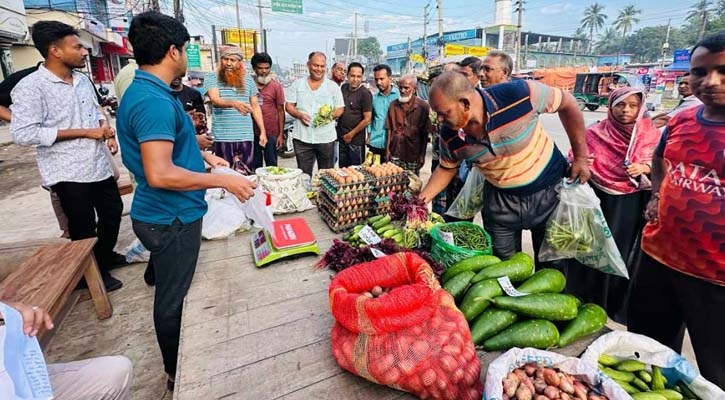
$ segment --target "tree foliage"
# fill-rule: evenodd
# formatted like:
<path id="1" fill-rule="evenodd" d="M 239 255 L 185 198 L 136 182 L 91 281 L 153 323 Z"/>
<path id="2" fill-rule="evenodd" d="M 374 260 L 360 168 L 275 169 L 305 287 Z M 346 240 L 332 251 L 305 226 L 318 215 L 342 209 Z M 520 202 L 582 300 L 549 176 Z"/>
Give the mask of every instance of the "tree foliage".
<path id="1" fill-rule="evenodd" d="M 373 63 L 377 63 L 383 53 L 379 42 L 377 37 L 367 37 L 369 38 L 358 39 L 358 43 L 357 48 L 358 54 L 365 56 L 369 62 Z"/>
<path id="2" fill-rule="evenodd" d="M 618 16 L 615 22 L 615 28 L 622 31 L 622 37 L 626 36 L 628 31 L 631 32 L 634 25 L 638 23 L 640 20 L 637 15 L 641 14 L 642 10 L 637 8 L 633 5 L 628 5 L 620 11 Z"/>

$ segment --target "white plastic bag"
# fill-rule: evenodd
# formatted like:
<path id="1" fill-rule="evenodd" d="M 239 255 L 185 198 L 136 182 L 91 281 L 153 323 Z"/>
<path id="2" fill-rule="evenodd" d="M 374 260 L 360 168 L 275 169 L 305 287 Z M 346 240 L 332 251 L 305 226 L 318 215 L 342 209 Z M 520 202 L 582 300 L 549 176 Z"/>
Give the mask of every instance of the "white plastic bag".
<path id="1" fill-rule="evenodd" d="M 599 199 L 588 184 L 570 183 L 564 178 L 562 183 L 559 187 L 559 204 L 548 220 L 546 235 L 539 252 L 539 261 L 550 261 L 573 258 L 585 265 L 605 273 L 629 278 L 627 269 L 602 212 Z"/>
<path id="2" fill-rule="evenodd" d="M 478 168 L 474 167 L 467 172 L 467 176 L 464 184 L 459 193 L 448 209 L 445 214 L 452 217 L 460 219 L 467 219 L 474 218 L 484 206 L 484 187 L 485 179 Z M 462 166 L 466 165 L 463 162 Z"/>
<path id="3" fill-rule="evenodd" d="M 606 354 L 619 359 L 637 359 L 646 364 L 660 367 L 668 382 L 672 384 L 682 381 L 701 399 L 725 400 L 725 392 L 701 376 L 693 366 L 683 357 L 668 347 L 649 337 L 624 331 L 613 331 L 600 337 L 591 344 L 580 358 L 587 362 L 596 364 L 601 354 Z"/>
<path id="4" fill-rule="evenodd" d="M 208 206 L 208 210 L 203 219 L 202 224 L 202 237 L 207 240 L 224 239 L 234 235 L 237 232 L 251 229 L 251 224 L 245 212 L 245 208 L 243 204 L 236 196 L 221 189 L 210 189 L 206 191 L 205 199 Z"/>
<path id="5" fill-rule="evenodd" d="M 259 183 L 262 187 L 264 191 L 271 193 L 272 199 L 272 206 L 274 214 L 281 214 L 305 211 L 314 207 L 307 195 L 307 188 L 309 184 L 309 177 L 303 174 L 300 169 L 293 169 L 289 172 L 284 174 L 273 174 L 268 171 L 266 167 L 256 169 L 256 175 Z"/>
<path id="6" fill-rule="evenodd" d="M 552 352 L 530 348 L 512 348 L 500 356 L 489 365 L 485 381 L 483 400 L 503 400 L 503 386 L 502 382 L 508 373 L 530 362 L 534 362 L 541 366 L 557 368 L 564 372 L 600 389 L 610 400 L 631 400 L 630 396 L 612 380 L 605 375 L 598 373 L 596 360 L 593 364 L 577 358 L 571 358 Z"/>
<path id="7" fill-rule="evenodd" d="M 126 247 L 124 251 L 127 263 L 135 263 L 148 262 L 150 258 L 150 252 L 144 246 L 139 239 L 135 239 L 130 245 Z"/>

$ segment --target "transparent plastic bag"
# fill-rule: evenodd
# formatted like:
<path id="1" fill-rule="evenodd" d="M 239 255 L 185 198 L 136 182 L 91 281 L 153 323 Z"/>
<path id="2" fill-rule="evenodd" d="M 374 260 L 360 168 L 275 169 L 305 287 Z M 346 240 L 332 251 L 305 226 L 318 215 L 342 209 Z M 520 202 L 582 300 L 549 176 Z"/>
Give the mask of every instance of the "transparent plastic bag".
<path id="1" fill-rule="evenodd" d="M 539 262 L 551 261 L 572 258 L 583 264 L 602 272 L 628 278 L 627 269 L 602 212 L 599 199 L 588 184 L 570 183 L 564 178 L 558 189 L 559 193 L 559 204 L 548 220 L 545 237 L 539 252 Z"/>
<path id="2" fill-rule="evenodd" d="M 485 179 L 477 168 L 471 168 L 468 172 L 463 186 L 457 197 L 453 201 L 445 214 L 452 217 L 460 219 L 469 219 L 474 218 L 479 211 L 484 207 L 484 187 Z"/>

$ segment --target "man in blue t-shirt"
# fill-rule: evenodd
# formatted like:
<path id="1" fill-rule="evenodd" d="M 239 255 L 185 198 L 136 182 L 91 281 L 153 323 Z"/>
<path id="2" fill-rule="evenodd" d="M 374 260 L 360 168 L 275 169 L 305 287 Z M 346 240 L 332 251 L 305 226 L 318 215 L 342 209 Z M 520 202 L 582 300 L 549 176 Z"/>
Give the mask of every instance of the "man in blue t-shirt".
<path id="1" fill-rule="evenodd" d="M 185 74 L 187 65 L 186 48 L 190 37 L 182 23 L 159 13 L 149 12 L 135 16 L 129 31 L 129 38 L 134 49 L 139 67 L 133 82 L 126 92 L 118 113 L 117 126 L 122 149 L 123 162 L 134 175 L 138 184 L 131 211 L 134 232 L 151 254 L 156 288 L 154 303 L 154 323 L 168 379 L 167 387 L 173 390 L 179 340 L 183 300 L 190 286 L 197 262 L 201 240 L 201 221 L 208 207 L 204 199 L 205 189 L 222 187 L 243 201 L 252 196 L 255 184 L 240 176 L 205 173 L 204 161 L 213 166 L 229 166 L 225 160 L 199 150 L 195 137 L 195 130 L 191 119 L 175 96 L 170 84 L 174 79 Z"/>

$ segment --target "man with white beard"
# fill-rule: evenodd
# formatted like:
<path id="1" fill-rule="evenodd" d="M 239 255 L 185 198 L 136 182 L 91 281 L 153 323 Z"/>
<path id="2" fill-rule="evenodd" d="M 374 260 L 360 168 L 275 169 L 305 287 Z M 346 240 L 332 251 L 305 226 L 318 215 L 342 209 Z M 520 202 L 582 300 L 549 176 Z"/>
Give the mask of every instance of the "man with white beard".
<path id="1" fill-rule="evenodd" d="M 399 82 L 400 97 L 392 102 L 388 111 L 385 127 L 387 131 L 386 158 L 403 169 L 411 171 L 418 175 L 424 163 L 429 136 L 433 130 L 430 115 L 430 108 L 428 103 L 416 96 L 417 88 L 417 78 L 412 75 L 404 75 Z"/>
<path id="2" fill-rule="evenodd" d="M 257 53 L 252 57 L 251 62 L 255 75 L 255 80 L 259 95 L 263 124 L 266 132 L 267 142 L 265 146 L 261 146 L 259 142 L 260 128 L 255 122 L 254 127 L 255 140 L 254 159 L 255 169 L 264 166 L 277 166 L 277 150 L 284 145 L 284 130 L 285 114 L 284 107 L 285 99 L 283 87 L 271 74 L 272 60 L 268 53 Z"/>

